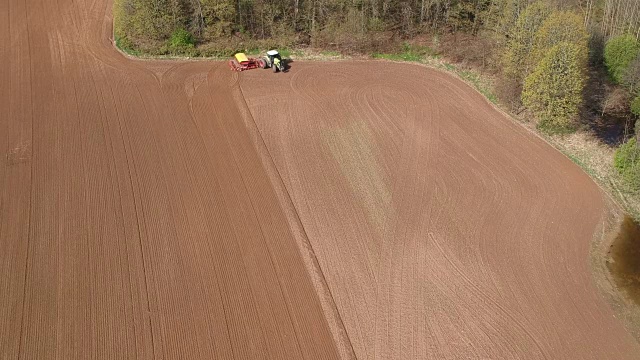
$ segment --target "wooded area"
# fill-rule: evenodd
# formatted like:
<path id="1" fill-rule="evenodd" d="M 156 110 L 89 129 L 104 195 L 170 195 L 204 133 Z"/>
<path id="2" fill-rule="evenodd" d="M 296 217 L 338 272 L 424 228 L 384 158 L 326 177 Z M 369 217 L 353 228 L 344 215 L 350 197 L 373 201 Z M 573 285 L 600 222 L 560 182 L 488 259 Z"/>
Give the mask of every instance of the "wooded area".
<path id="1" fill-rule="evenodd" d="M 149 50 L 168 40 L 175 31 L 183 29 L 192 34 L 194 44 L 205 44 L 211 42 L 229 43 L 236 46 L 258 40 L 267 40 L 281 46 L 301 45 L 328 46 L 351 51 L 372 51 L 403 39 L 408 39 L 419 34 L 462 31 L 476 35 L 484 31 L 489 31 L 500 37 L 507 38 L 521 13 L 534 1 L 530 0 L 294 0 L 286 1 L 264 0 L 115 0 L 116 34 L 130 46 Z M 640 3 L 636 0 L 548 0 L 543 3 L 550 9 L 573 11 L 580 15 L 586 27 L 599 36 L 606 37 L 628 33 L 636 37 L 640 36 Z"/>

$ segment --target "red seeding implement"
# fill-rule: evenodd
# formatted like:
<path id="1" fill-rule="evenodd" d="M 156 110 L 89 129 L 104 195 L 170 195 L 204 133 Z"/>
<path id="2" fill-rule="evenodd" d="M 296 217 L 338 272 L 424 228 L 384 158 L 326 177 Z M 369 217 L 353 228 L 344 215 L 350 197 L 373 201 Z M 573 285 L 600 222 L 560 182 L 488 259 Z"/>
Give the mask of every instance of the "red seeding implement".
<path id="1" fill-rule="evenodd" d="M 264 68 L 265 66 L 264 60 L 261 59 L 249 58 L 243 53 L 236 53 L 233 59 L 229 61 L 229 65 L 232 71 L 241 71 L 253 69 L 258 68 Z"/>
<path id="2" fill-rule="evenodd" d="M 257 68 L 272 69 L 274 73 L 279 72 L 286 72 L 287 68 L 286 63 L 286 59 L 283 59 L 277 50 L 271 50 L 266 53 L 267 55 L 261 58 L 249 58 L 243 53 L 238 53 L 229 61 L 229 65 L 232 71 L 243 71 Z"/>

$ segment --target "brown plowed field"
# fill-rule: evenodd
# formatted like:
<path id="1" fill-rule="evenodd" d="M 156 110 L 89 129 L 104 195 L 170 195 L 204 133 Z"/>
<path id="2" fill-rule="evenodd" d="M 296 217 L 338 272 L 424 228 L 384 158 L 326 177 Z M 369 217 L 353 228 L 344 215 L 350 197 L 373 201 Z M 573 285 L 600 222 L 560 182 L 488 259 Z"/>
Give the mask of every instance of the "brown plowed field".
<path id="1" fill-rule="evenodd" d="M 294 64 L 290 73 L 275 75 L 258 69 L 238 76 L 218 62 L 133 61 L 116 52 L 111 41 L 111 0 L 5 0 L 0 3 L 0 291 L 0 359 L 227 359 L 435 358 L 475 358 L 620 359 L 637 357 L 640 350 L 593 287 L 587 260 L 589 242 L 604 216 L 601 191 L 570 161 L 496 112 L 475 92 L 450 76 L 418 67 L 381 63 Z"/>
<path id="2" fill-rule="evenodd" d="M 253 118 L 302 222 L 358 359 L 517 359 L 640 359 L 640 349 L 619 323 L 592 284 L 588 259 L 590 240 L 602 227 L 604 202 L 599 188 L 570 160 L 496 111 L 477 92 L 453 77 L 424 67 L 378 62 L 292 64 L 291 72 L 276 76 L 262 72 L 248 72 L 241 76 L 241 87 Z"/>

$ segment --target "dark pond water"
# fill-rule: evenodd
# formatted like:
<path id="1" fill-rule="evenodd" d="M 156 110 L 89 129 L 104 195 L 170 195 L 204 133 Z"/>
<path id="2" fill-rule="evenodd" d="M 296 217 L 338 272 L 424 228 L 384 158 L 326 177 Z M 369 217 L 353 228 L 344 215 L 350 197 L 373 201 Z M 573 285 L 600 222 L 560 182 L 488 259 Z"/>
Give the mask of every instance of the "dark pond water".
<path id="1" fill-rule="evenodd" d="M 640 226 L 631 218 L 626 216 L 622 224 L 620 230 L 612 246 L 611 251 L 612 262 L 609 262 L 609 268 L 613 275 L 618 286 L 625 290 L 638 305 L 640 305 Z"/>

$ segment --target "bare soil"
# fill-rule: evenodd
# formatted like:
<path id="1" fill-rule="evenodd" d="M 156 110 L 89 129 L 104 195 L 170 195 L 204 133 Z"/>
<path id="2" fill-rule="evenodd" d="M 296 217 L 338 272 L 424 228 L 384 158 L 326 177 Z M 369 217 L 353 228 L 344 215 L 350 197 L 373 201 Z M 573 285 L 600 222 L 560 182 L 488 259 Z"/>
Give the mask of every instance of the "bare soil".
<path id="1" fill-rule="evenodd" d="M 0 148 L 4 149 L 0 161 L 0 359 L 91 359 L 102 358 L 179 359 L 339 358 L 337 349 L 316 290 L 286 218 L 240 114 L 233 93 L 239 93 L 237 78 L 224 63 L 133 61 L 116 52 L 111 40 L 111 1 L 78 1 L 11 0 L 0 3 Z"/>
<path id="2" fill-rule="evenodd" d="M 590 240 L 605 216 L 603 194 L 587 175 L 554 149 L 496 111 L 473 89 L 448 75 L 420 67 L 379 62 L 297 63 L 284 75 L 258 70 L 237 75 L 219 62 L 134 61 L 113 49 L 110 0 L 79 1 L 9 0 L 0 4 L 0 167 L 0 359 L 192 359 L 473 358 L 632 359 L 640 349 L 592 284 L 588 257 Z"/>
<path id="3" fill-rule="evenodd" d="M 413 359 L 493 358 L 578 359 L 637 358 L 639 348 L 593 284 L 589 263 L 590 240 L 600 231 L 607 212 L 602 192 L 579 167 L 539 138 L 497 111 L 475 90 L 446 74 L 419 66 L 381 62 L 296 63 L 287 74 L 275 75 L 251 71 L 241 76 L 241 88 L 259 130 L 297 210 L 358 358 Z"/>

